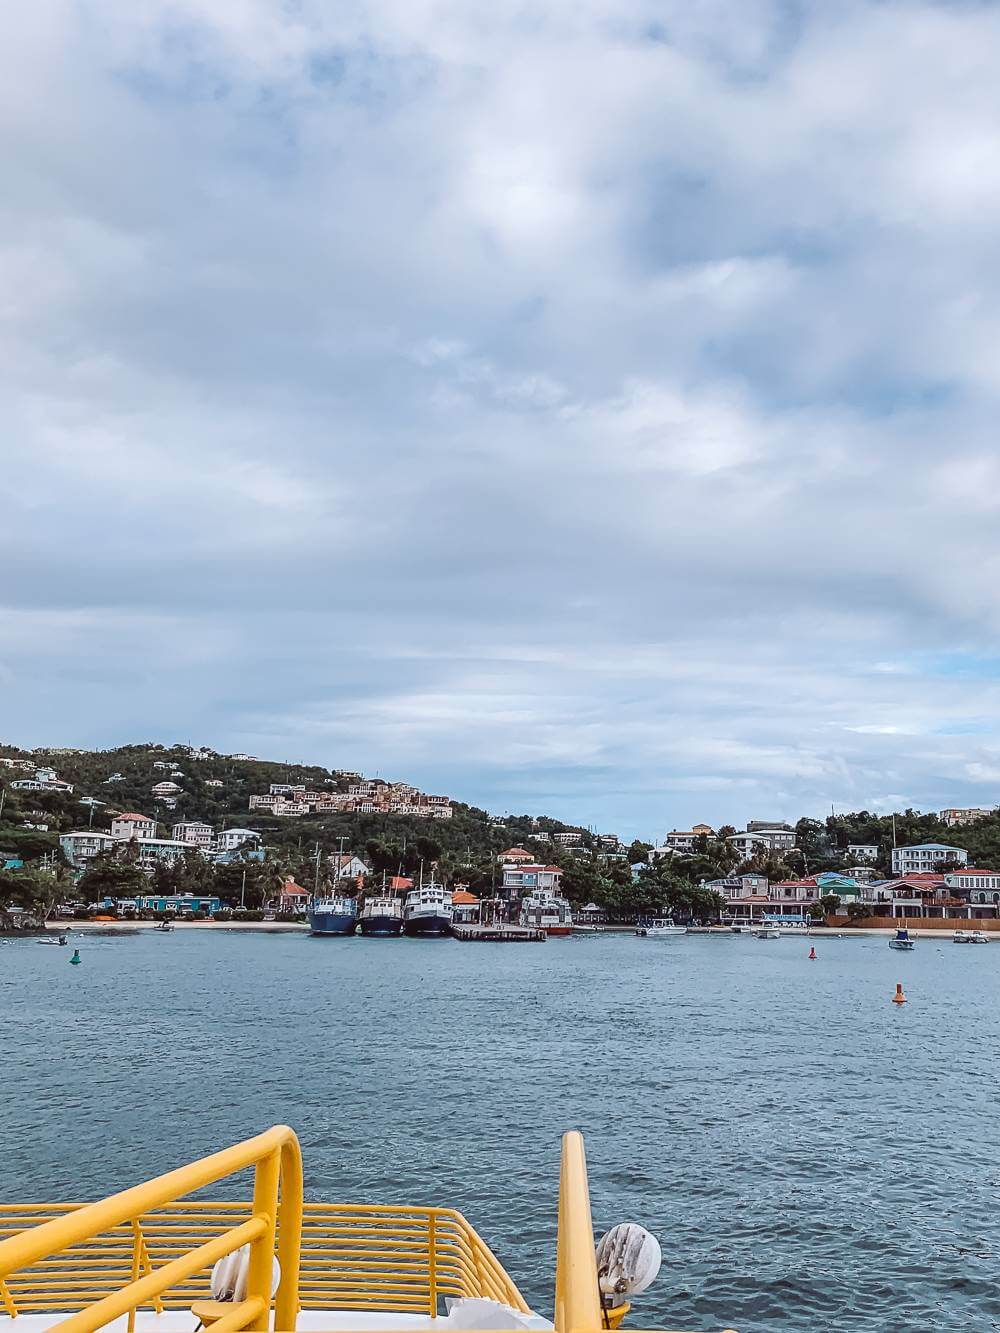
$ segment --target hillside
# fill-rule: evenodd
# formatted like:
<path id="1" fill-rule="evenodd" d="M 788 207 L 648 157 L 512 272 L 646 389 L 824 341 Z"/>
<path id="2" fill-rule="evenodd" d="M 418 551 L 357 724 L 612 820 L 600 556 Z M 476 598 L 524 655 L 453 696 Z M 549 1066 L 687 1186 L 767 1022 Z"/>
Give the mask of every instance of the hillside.
<path id="1" fill-rule="evenodd" d="M 216 829 L 251 828 L 259 833 L 267 854 L 263 864 L 210 866 L 194 852 L 175 868 L 158 867 L 154 879 L 159 890 L 213 891 L 228 899 L 246 886 L 247 902 L 258 901 L 288 874 L 309 887 L 315 882 L 317 862 L 324 877 L 327 856 L 341 849 L 361 857 L 379 874 L 411 873 L 433 861 L 445 879 L 488 891 L 496 874 L 496 854 L 515 843 L 537 850 L 539 860 L 564 867 L 564 889 L 570 898 L 630 910 L 645 902 L 698 904 L 700 882 L 752 867 L 775 879 L 850 867 L 849 844 L 862 843 L 878 846 L 877 870 L 888 876 L 894 832 L 898 843 L 943 842 L 967 849 L 974 865 L 1000 867 L 1000 812 L 965 827 L 948 829 L 935 815 L 908 810 L 891 816 L 859 812 L 797 821 L 796 850 L 741 864 L 725 838 L 730 826 L 701 841 L 694 855 L 644 866 L 635 878 L 629 866 L 643 863 L 648 844 L 633 844 L 626 857 L 619 848 L 609 854 L 590 833 L 547 817 L 505 816 L 502 823 L 476 807 L 452 800 L 450 819 L 342 810 L 286 818 L 249 806 L 251 797 L 268 794 L 272 784 L 300 785 L 335 796 L 346 794 L 360 776 L 333 769 L 139 743 L 99 752 L 59 749 L 28 751 L 0 744 L 0 862 L 13 857 L 25 862 L 22 877 L 46 868 L 66 878 L 58 834 L 83 829 L 106 830 L 117 811 L 135 812 L 157 819 L 159 835 L 169 837 L 174 822 L 201 820 Z M 149 884 L 139 871 L 117 856 L 88 873 L 83 889 L 93 895 L 132 892 Z M 40 767 L 52 768 L 74 791 L 17 791 L 11 785 Z M 179 787 L 172 809 L 153 795 L 153 786 L 166 779 Z M 572 852 L 541 835 L 577 832 Z M 28 766 L 23 770 L 3 766 L 10 758 Z"/>

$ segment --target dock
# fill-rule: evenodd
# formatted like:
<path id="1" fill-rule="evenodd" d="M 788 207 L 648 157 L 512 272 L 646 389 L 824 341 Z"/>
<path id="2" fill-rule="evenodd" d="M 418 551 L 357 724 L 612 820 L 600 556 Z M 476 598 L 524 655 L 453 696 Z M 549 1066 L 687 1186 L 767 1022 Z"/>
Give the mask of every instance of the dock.
<path id="1" fill-rule="evenodd" d="M 506 923 L 497 923 L 492 925 L 474 924 L 452 925 L 452 932 L 455 938 L 464 942 L 543 942 L 547 937 L 545 929 L 527 927 Z"/>

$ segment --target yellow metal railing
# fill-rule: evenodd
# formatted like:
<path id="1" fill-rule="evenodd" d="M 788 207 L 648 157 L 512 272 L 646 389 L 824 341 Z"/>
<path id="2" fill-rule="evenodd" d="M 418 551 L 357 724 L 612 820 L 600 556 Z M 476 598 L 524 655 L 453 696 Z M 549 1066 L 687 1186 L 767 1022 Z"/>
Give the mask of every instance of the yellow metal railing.
<path id="1" fill-rule="evenodd" d="M 603 1307 L 599 1285 L 583 1137 L 576 1130 L 563 1135 L 560 1180 L 555 1295 L 555 1333 L 596 1333 L 610 1326 Z M 731 1328 L 722 1333 L 736 1333 Z"/>
<path id="2" fill-rule="evenodd" d="M 0 1214 L 0 1289 L 8 1312 L 77 1310 L 56 1326 L 64 1333 L 90 1333 L 124 1314 L 134 1324 L 134 1310 L 144 1306 L 162 1310 L 166 1293 L 175 1296 L 185 1283 L 246 1243 L 250 1248 L 247 1297 L 213 1327 L 219 1333 L 248 1329 L 263 1333 L 268 1327 L 271 1302 L 272 1260 L 277 1235 L 281 1280 L 275 1296 L 276 1326 L 293 1333 L 299 1304 L 298 1288 L 302 1207 L 302 1166 L 299 1143 L 292 1129 L 280 1125 L 254 1138 L 95 1203 L 76 1205 L 7 1205 Z M 228 1218 L 213 1212 L 210 1225 L 191 1235 L 191 1216 L 205 1205 L 176 1203 L 177 1199 L 250 1167 L 255 1167 L 253 1202 L 248 1213 L 246 1205 L 231 1205 Z M 150 1235 L 142 1225 L 143 1216 L 168 1204 L 161 1226 L 167 1237 L 173 1229 L 176 1240 L 161 1240 L 161 1263 L 155 1263 Z"/>
<path id="3" fill-rule="evenodd" d="M 94 1204 L 0 1205 L 0 1311 L 12 1316 L 28 1313 L 68 1315 L 52 1328 L 65 1333 L 91 1333 L 117 1317 L 128 1314 L 128 1333 L 134 1333 L 135 1311 L 183 1309 L 208 1297 L 211 1266 L 220 1258 L 249 1242 L 250 1258 L 247 1297 L 212 1322 L 211 1333 L 269 1329 L 271 1262 L 276 1243 L 281 1275 L 274 1301 L 274 1330 L 295 1333 L 297 1310 L 411 1314 L 434 1318 L 447 1297 L 483 1296 L 527 1313 L 528 1306 L 504 1268 L 461 1214 L 450 1209 L 303 1203 L 301 1156 L 293 1131 L 277 1126 L 258 1137 Z M 555 1299 L 555 1333 L 599 1333 L 609 1325 L 599 1291 L 583 1139 L 575 1130 L 563 1137 L 559 1198 Z M 180 1198 L 250 1166 L 256 1167 L 253 1202 L 186 1201 Z"/>

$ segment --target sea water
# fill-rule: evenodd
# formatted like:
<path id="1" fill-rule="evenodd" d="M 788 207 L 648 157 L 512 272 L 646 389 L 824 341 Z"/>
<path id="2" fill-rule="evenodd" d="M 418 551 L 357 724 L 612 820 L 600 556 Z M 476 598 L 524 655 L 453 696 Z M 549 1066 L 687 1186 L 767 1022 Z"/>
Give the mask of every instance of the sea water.
<path id="1" fill-rule="evenodd" d="M 461 944 L 454 941 L 315 939 L 303 934 L 177 930 L 168 934 L 75 935 L 84 964 L 68 967 L 69 953 L 28 940 L 0 940 L 0 1196 L 12 1201 L 88 1198 L 116 1190 L 280 1122 L 292 1124 L 303 1142 L 307 1196 L 326 1200 L 448 1205 L 461 1209 L 494 1249 L 534 1307 L 551 1314 L 560 1133 L 571 1126 L 585 1133 L 595 1230 L 629 1219 L 641 1222 L 661 1239 L 664 1269 L 628 1321 L 635 1327 L 906 1333 L 1000 1329 L 1000 1088 L 1000 945 L 965 948 L 924 936 L 911 954 L 893 953 L 882 938 L 759 941 L 743 935 L 642 940 L 612 933 L 526 945 Z M 897 981 L 903 981 L 909 1004 L 890 1003 Z"/>

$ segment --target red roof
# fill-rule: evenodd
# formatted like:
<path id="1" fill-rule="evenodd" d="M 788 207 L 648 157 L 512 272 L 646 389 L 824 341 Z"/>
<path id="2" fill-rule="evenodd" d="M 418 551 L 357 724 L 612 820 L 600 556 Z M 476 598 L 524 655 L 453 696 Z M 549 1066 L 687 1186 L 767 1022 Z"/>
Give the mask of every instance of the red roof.
<path id="1" fill-rule="evenodd" d="M 480 899 L 475 895 L 470 892 L 463 890 L 456 890 L 452 895 L 452 899 L 453 905 L 474 905 L 479 903 Z"/>
<path id="2" fill-rule="evenodd" d="M 393 890 L 399 890 L 408 889 L 413 886 L 413 882 L 412 878 L 401 876 L 392 876 L 388 882 L 388 887 Z"/>
<path id="3" fill-rule="evenodd" d="M 291 879 L 287 879 L 280 892 L 282 896 L 309 897 L 309 893 Z"/>
<path id="4" fill-rule="evenodd" d="M 120 821 L 138 821 L 155 822 L 152 817 L 137 813 L 123 813 L 114 817 Z"/>

